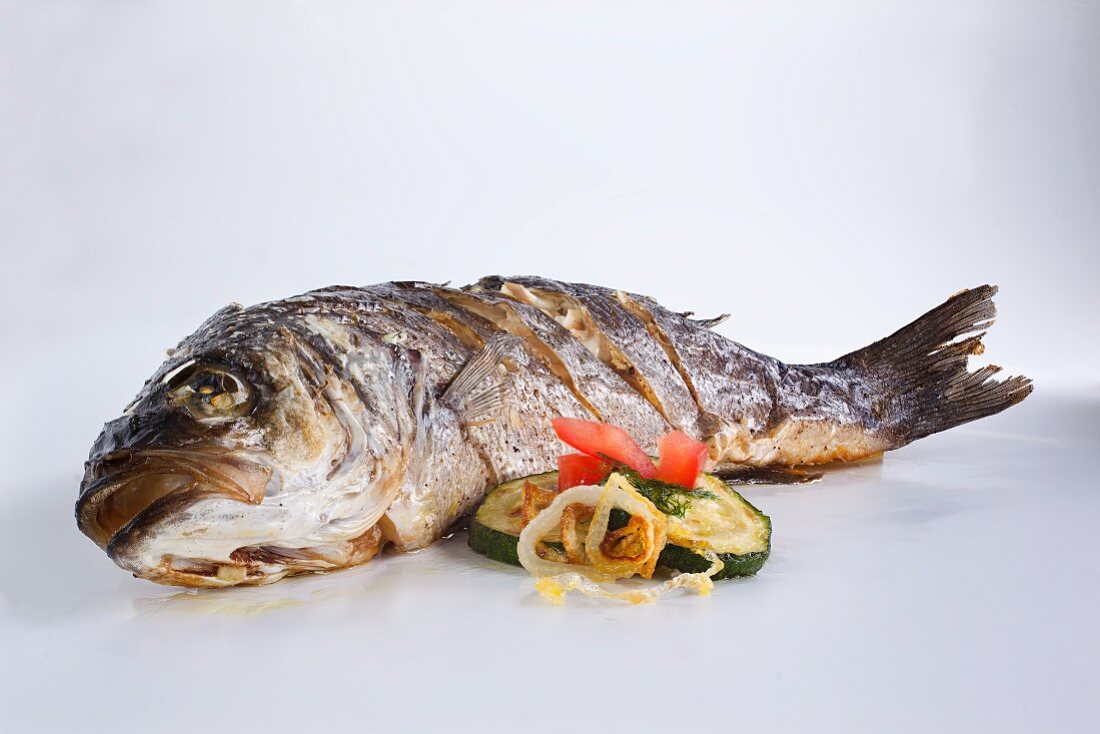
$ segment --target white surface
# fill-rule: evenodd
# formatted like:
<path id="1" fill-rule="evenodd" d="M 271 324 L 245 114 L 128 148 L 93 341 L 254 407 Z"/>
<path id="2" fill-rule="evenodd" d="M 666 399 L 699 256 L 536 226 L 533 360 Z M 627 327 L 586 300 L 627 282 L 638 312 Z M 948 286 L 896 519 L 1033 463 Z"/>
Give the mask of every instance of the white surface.
<path id="1" fill-rule="evenodd" d="M 0 730 L 189 731 L 208 725 L 267 731 L 472 729 L 558 729 L 534 700 L 577 701 L 559 715 L 569 723 L 598 715 L 669 723 L 678 695 L 704 702 L 685 723 L 698 729 L 1094 731 L 1097 678 L 1097 453 L 1100 343 L 1095 339 L 1100 185 L 1100 9 L 1096 2 L 1014 3 L 507 3 L 238 4 L 234 5 L 0 3 L 0 383 L 5 386 L 0 442 Z M 683 598 L 640 610 L 572 600 L 563 610 L 543 606 L 521 574 L 476 560 L 457 538 L 420 555 L 384 558 L 361 570 L 250 591 L 184 597 L 126 577 L 77 531 L 71 515 L 83 459 L 102 422 L 116 415 L 172 344 L 222 304 L 280 297 L 322 285 L 408 278 L 464 282 L 492 272 L 544 274 L 629 288 L 705 315 L 733 311 L 722 332 L 790 362 L 828 359 L 885 335 L 965 285 L 1000 283 L 1001 320 L 987 339 L 989 358 L 1038 379 L 1038 393 L 1005 415 L 924 441 L 875 464 L 845 469 L 810 487 L 748 491 L 776 519 L 775 556 L 757 580 L 722 584 L 712 599 Z M 613 695 L 579 693 L 589 676 Z"/>
<path id="2" fill-rule="evenodd" d="M 542 603 L 525 573 L 475 556 L 459 535 L 419 554 L 383 557 L 357 570 L 226 593 L 182 593 L 126 577 L 72 527 L 72 486 L 23 470 L 25 494 L 5 504 L 0 533 L 7 547 L 0 575 L 3 679 L 0 683 L 0 728 L 99 731 L 287 731 L 557 731 L 593 719 L 629 732 L 668 729 L 676 720 L 695 731 L 1095 731 L 1100 622 L 1097 615 L 1100 500 L 1093 459 L 1100 448 L 1100 395 L 1037 395 L 1008 414 L 920 442 L 879 462 L 837 470 L 815 485 L 746 489 L 746 495 L 774 518 L 774 555 L 756 579 L 719 583 L 711 598 L 671 597 L 653 607 L 632 607 L 570 597 L 563 608 Z"/>

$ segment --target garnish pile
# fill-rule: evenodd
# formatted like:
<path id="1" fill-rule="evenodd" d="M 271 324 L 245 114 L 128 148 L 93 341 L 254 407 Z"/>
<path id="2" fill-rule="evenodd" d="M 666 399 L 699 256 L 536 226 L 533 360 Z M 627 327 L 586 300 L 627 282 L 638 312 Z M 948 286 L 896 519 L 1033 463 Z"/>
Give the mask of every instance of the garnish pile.
<path id="1" fill-rule="evenodd" d="M 706 595 L 713 587 L 712 579 L 752 575 L 762 566 L 770 550 L 770 520 L 720 480 L 705 472 L 707 446 L 676 430 L 658 441 L 658 457 L 656 464 L 628 433 L 615 425 L 561 417 L 552 423 L 562 441 L 582 453 L 568 453 L 558 459 L 559 472 L 522 478 L 497 487 L 486 497 L 470 527 L 470 546 L 495 560 L 522 566 L 538 578 L 536 588 L 546 598 L 559 604 L 568 590 L 577 590 L 587 595 L 641 603 L 656 600 L 664 591 L 687 587 Z M 649 580 L 659 566 L 682 572 L 663 583 L 643 590 L 613 591 L 602 585 L 637 575 Z"/>

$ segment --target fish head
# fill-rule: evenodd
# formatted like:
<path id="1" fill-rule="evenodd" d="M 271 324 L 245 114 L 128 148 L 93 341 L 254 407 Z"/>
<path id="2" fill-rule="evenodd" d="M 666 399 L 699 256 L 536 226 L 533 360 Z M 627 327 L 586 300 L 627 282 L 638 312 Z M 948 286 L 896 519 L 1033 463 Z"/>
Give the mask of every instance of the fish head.
<path id="1" fill-rule="evenodd" d="M 417 433 L 418 355 L 381 339 L 368 338 L 347 324 L 281 306 L 289 312 L 271 313 L 260 307 L 223 309 L 177 347 L 120 417 L 106 424 L 91 450 L 76 507 L 78 526 L 121 567 L 142 578 L 168 584 L 211 587 L 269 583 L 290 574 L 328 570 L 363 562 L 380 550 L 380 520 L 400 488 Z"/>

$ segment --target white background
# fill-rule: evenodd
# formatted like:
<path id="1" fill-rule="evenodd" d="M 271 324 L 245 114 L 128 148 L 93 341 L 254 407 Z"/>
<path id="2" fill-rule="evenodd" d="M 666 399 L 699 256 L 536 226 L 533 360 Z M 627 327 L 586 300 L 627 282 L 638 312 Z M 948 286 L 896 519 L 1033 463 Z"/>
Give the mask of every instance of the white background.
<path id="1" fill-rule="evenodd" d="M 1100 411 L 1096 329 L 1100 219 L 1100 8 L 1095 2 L 822 3 L 668 2 L 478 3 L 41 4 L 0 2 L 0 376 L 5 394 L 0 440 L 0 729 L 177 730 L 223 725 L 265 731 L 475 729 L 563 730 L 599 720 L 716 730 L 1094 730 L 1098 674 L 1096 457 Z M 278 298 L 323 285 L 411 278 L 462 283 L 487 274 L 531 273 L 627 288 L 702 314 L 733 313 L 722 333 L 791 362 L 826 360 L 881 337 L 964 286 L 998 282 L 1001 320 L 986 341 L 990 359 L 1037 378 L 1038 392 L 1021 407 L 804 487 L 747 491 L 775 520 L 775 555 L 758 579 L 722 584 L 710 600 L 684 598 L 643 610 L 573 601 L 560 610 L 539 603 L 524 575 L 478 561 L 458 538 L 419 555 L 385 558 L 357 571 L 228 594 L 183 596 L 127 577 L 77 531 L 71 515 L 83 459 L 102 422 L 116 415 L 175 342 L 222 304 Z"/>

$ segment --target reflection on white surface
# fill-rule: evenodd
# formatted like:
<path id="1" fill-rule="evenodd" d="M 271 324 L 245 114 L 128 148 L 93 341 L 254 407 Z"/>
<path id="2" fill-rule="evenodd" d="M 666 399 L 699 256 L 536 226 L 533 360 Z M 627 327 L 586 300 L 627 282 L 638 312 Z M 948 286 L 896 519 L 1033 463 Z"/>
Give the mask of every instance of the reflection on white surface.
<path id="1" fill-rule="evenodd" d="M 1097 681 L 1097 525 L 1100 503 L 1090 459 L 1100 447 L 1100 401 L 1039 393 L 1002 416 L 919 442 L 882 460 L 831 471 L 816 485 L 745 487 L 745 494 L 774 518 L 774 555 L 757 578 L 719 583 L 711 597 L 675 596 L 646 608 L 571 597 L 563 608 L 540 601 L 527 574 L 469 552 L 462 534 L 415 555 L 388 554 L 357 570 L 289 580 L 269 587 L 194 593 L 128 578 L 76 531 L 70 512 L 76 482 L 36 480 L 6 502 L 0 526 L 8 561 L 0 572 L 4 666 L 0 720 L 33 717 L 52 726 L 116 727 L 118 716 L 154 716 L 166 732 L 219 724 L 246 728 L 261 720 L 268 732 L 362 723 L 413 730 L 445 721 L 457 732 L 487 721 L 535 732 L 556 730 L 554 722 L 531 716 L 539 688 L 529 677 L 566 681 L 577 674 L 577 661 L 595 655 L 627 674 L 603 680 L 607 700 L 637 699 L 636 674 L 650 681 L 682 680 L 673 687 L 703 701 L 733 701 L 692 713 L 694 727 L 727 727 L 732 706 L 742 728 L 794 727 L 812 720 L 822 729 L 841 729 L 855 721 L 874 729 L 1079 730 L 1090 713 L 1082 704 Z M 166 718 L 177 691 L 199 685 L 210 694 L 201 707 Z M 623 726 L 669 725 L 670 708 L 621 711 Z M 602 698 L 579 696 L 569 714 L 581 718 L 607 714 Z M 240 706 L 240 696 L 264 698 L 262 714 Z M 274 680 L 294 694 L 269 692 Z M 490 690 L 496 700 L 489 712 L 483 699 Z"/>

